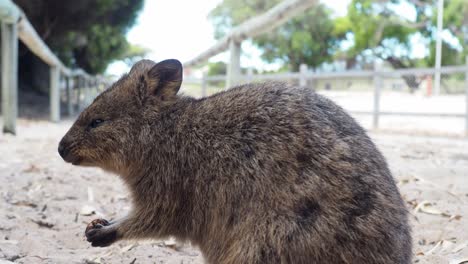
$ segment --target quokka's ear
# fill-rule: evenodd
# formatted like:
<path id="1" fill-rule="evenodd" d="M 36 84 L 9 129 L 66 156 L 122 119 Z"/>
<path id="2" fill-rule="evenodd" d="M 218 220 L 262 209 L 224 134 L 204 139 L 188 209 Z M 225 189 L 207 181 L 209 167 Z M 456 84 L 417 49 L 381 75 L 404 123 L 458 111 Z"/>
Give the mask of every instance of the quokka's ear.
<path id="1" fill-rule="evenodd" d="M 133 65 L 130 71 L 130 74 L 137 73 L 145 72 L 147 71 L 157 64 L 153 61 L 145 59 L 144 59 L 139 61 Z"/>
<path id="2" fill-rule="evenodd" d="M 151 95 L 158 96 L 162 100 L 167 100 L 173 98 L 177 93 L 180 88 L 182 81 L 183 75 L 183 71 L 182 64 L 178 60 L 172 59 L 168 59 L 160 62 L 154 65 L 147 73 L 147 85 L 148 91 Z"/>

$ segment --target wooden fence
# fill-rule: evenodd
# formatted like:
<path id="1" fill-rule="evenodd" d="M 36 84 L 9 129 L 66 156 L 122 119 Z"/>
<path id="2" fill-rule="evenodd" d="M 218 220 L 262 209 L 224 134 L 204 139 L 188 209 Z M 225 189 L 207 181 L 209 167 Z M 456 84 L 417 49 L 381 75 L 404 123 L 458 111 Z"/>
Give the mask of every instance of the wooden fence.
<path id="1" fill-rule="evenodd" d="M 297 15 L 312 7 L 318 3 L 318 0 L 284 0 L 264 13 L 248 20 L 232 29 L 227 35 L 214 45 L 194 58 L 184 63 L 184 67 L 186 68 L 194 66 L 204 62 L 210 58 L 228 49 L 230 53 L 230 61 L 228 65 L 226 83 L 226 88 L 236 84 L 235 81 L 238 80 L 241 73 L 240 61 L 241 51 L 241 45 L 244 40 L 254 37 L 272 30 Z"/>
<path id="2" fill-rule="evenodd" d="M 14 4 L 11 0 L 0 0 L 0 15 L 2 40 L 1 47 L 1 66 L 2 88 L 2 101 L 3 133 L 9 133 L 16 134 L 16 121 L 18 113 L 18 39 L 22 41 L 24 45 L 50 67 L 50 88 L 49 92 L 50 100 L 50 120 L 53 122 L 59 122 L 61 118 L 60 114 L 61 96 L 61 92 L 65 90 L 67 106 L 67 113 L 73 116 L 75 107 L 80 108 L 90 102 L 91 98 L 97 94 L 98 90 L 108 83 L 108 80 L 101 76 L 91 76 L 81 69 L 73 70 L 65 67 L 38 35 L 20 8 Z M 72 89 L 76 90 L 78 94 L 78 101 L 72 102 Z"/>
<path id="3" fill-rule="evenodd" d="M 375 130 L 379 128 L 379 120 L 381 116 L 402 116 L 435 117 L 450 117 L 463 118 L 465 123 L 465 135 L 468 136 L 468 56 L 466 59 L 466 65 L 458 66 L 442 66 L 439 71 L 434 68 L 417 68 L 390 70 L 381 68 L 380 64 L 376 63 L 373 70 L 320 73 L 309 71 L 306 65 L 300 65 L 300 72 L 292 72 L 272 74 L 253 74 L 252 72 L 238 76 L 237 83 L 243 83 L 253 81 L 293 81 L 302 86 L 307 86 L 314 89 L 313 85 L 314 81 L 325 80 L 333 80 L 357 78 L 367 78 L 372 80 L 373 86 L 373 104 L 372 111 L 349 111 L 353 114 L 367 114 L 372 115 L 372 126 Z M 413 112 L 396 112 L 382 111 L 380 105 L 382 99 L 381 95 L 383 88 L 383 80 L 386 78 L 402 78 L 406 76 L 433 76 L 438 72 L 441 74 L 464 74 L 465 108 L 465 113 L 453 113 L 433 112 L 429 113 Z M 191 83 L 200 84 L 203 97 L 207 95 L 208 82 L 223 82 L 228 80 L 226 75 L 207 76 L 205 73 L 202 78 L 194 78 L 188 77 L 184 79 L 184 83 Z"/>

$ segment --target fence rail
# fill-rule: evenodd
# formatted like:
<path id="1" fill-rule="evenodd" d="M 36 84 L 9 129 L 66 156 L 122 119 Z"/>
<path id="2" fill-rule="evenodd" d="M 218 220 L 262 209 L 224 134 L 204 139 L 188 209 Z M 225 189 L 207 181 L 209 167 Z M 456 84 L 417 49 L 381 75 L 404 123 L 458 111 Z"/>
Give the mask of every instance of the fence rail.
<path id="1" fill-rule="evenodd" d="M 85 104 L 90 102 L 91 98 L 96 95 L 98 89 L 109 81 L 101 76 L 92 76 L 80 69 L 69 69 L 59 60 L 39 36 L 30 23 L 22 10 L 10 0 L 0 0 L 0 13 L 2 44 L 1 50 L 2 100 L 3 132 L 8 133 L 16 134 L 16 122 L 18 110 L 18 39 L 22 41 L 29 50 L 37 56 L 50 67 L 50 88 L 49 92 L 50 100 L 50 120 L 54 122 L 60 122 L 61 91 L 65 90 L 67 107 L 67 112 L 70 116 L 74 114 L 75 106 L 79 109 Z M 72 102 L 72 89 L 77 90 L 78 97 L 78 102 Z"/>
<path id="2" fill-rule="evenodd" d="M 241 49 L 241 45 L 244 40 L 254 37 L 267 32 L 281 25 L 293 17 L 301 13 L 317 4 L 318 0 L 284 0 L 264 13 L 250 19 L 232 29 L 228 34 L 221 39 L 217 43 L 194 58 L 184 63 L 185 68 L 197 65 L 222 52 L 229 49 L 230 55 L 230 62 L 228 65 L 226 83 L 226 87 L 234 85 L 236 81 L 241 74 L 240 61 Z"/>
<path id="3" fill-rule="evenodd" d="M 308 70 L 306 65 L 301 65 L 299 72 L 293 72 L 269 74 L 243 74 L 237 77 L 239 82 L 277 80 L 291 80 L 296 82 L 301 86 L 306 86 L 307 83 L 312 83 L 316 80 L 363 78 L 372 79 L 373 93 L 373 102 L 372 111 L 349 111 L 353 114 L 359 114 L 372 115 L 372 125 L 373 129 L 379 129 L 380 116 L 402 116 L 425 117 L 445 117 L 464 118 L 465 126 L 465 136 L 468 136 L 468 56 L 466 59 L 466 65 L 458 66 L 446 66 L 442 67 L 438 70 L 434 68 L 417 68 L 390 70 L 381 68 L 380 64 L 376 63 L 373 70 L 336 72 L 330 73 L 313 72 Z M 465 77 L 464 81 L 465 101 L 465 113 L 459 113 L 410 112 L 400 111 L 381 111 L 381 101 L 384 78 L 402 78 L 406 76 L 425 76 L 434 75 L 438 72 L 444 74 L 463 74 Z M 206 96 L 208 83 L 212 82 L 227 81 L 227 76 L 223 75 L 207 76 L 205 73 L 202 78 L 198 78 L 188 77 L 183 80 L 187 83 L 201 84 L 202 90 L 202 96 Z M 314 88 L 312 84 L 307 86 Z"/>

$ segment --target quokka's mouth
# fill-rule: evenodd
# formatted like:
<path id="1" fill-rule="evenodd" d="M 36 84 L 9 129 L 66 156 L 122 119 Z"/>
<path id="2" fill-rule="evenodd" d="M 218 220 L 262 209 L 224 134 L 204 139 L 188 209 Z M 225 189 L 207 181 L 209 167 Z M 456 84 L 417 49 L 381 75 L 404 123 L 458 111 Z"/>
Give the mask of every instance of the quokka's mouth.
<path id="1" fill-rule="evenodd" d="M 66 153 L 68 154 L 63 157 L 62 157 L 65 162 L 70 163 L 73 165 L 80 165 L 82 163 L 83 159 L 81 157 L 75 156 L 70 153 Z"/>
<path id="2" fill-rule="evenodd" d="M 77 166 L 81 164 L 82 160 L 83 159 L 77 158 L 79 159 L 76 159 L 70 162 L 71 164 Z"/>

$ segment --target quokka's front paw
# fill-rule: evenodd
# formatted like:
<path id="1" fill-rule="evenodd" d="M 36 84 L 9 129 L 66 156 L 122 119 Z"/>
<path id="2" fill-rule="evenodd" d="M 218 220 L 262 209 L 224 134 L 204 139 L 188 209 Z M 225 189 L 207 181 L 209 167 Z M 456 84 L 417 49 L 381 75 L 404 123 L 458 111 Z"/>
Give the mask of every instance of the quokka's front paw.
<path id="1" fill-rule="evenodd" d="M 103 219 L 95 219 L 87 225 L 85 232 L 86 237 L 88 242 L 90 242 L 93 247 L 105 247 L 109 246 L 117 240 L 117 229 L 115 225 L 110 224 L 107 220 Z"/>

